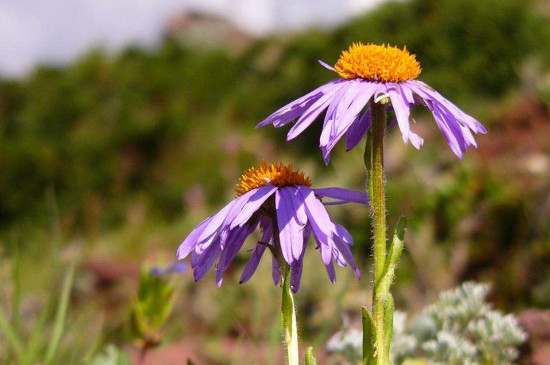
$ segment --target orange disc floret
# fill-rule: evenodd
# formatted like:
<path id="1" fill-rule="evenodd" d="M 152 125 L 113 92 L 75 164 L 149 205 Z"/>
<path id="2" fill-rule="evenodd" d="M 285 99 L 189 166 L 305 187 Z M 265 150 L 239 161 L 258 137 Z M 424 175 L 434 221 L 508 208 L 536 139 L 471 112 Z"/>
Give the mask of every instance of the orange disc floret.
<path id="1" fill-rule="evenodd" d="M 347 51 L 343 51 L 334 68 L 336 73 L 341 77 L 345 79 L 349 79 L 360 78 L 372 81 L 383 82 L 400 82 L 415 79 L 421 72 L 421 67 L 414 54 L 410 54 L 405 47 L 402 50 L 396 47 L 383 45 L 365 44 L 359 42 L 351 45 Z"/>
<path id="2" fill-rule="evenodd" d="M 236 185 L 235 189 L 237 196 L 241 196 L 249 191 L 266 185 L 269 183 L 278 187 L 301 185 L 311 187 L 311 179 L 299 171 L 293 171 L 293 164 L 285 165 L 282 163 L 277 164 L 273 163 L 268 165 L 265 161 L 258 168 L 253 167 L 244 172 Z"/>

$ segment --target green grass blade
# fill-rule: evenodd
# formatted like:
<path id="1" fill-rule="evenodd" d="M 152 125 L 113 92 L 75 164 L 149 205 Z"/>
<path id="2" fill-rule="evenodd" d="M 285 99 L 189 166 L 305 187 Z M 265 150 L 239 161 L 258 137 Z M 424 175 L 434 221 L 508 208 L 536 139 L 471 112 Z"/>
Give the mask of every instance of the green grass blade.
<path id="1" fill-rule="evenodd" d="M 38 350 L 40 343 L 40 341 L 44 333 L 43 329 L 46 322 L 50 313 L 51 313 L 54 302 L 54 297 L 51 295 L 42 311 L 40 316 L 28 342 L 27 351 L 27 360 L 32 363 L 38 358 Z"/>
<path id="2" fill-rule="evenodd" d="M 13 242 L 13 277 L 14 293 L 12 301 L 12 304 L 14 320 L 13 322 L 15 331 L 19 332 L 21 328 L 21 282 L 20 275 L 21 259 L 19 246 L 19 242 L 16 236 Z"/>
<path id="3" fill-rule="evenodd" d="M 76 259 L 71 264 L 68 272 L 64 280 L 56 315 L 53 333 L 51 337 L 52 338 L 46 354 L 45 361 L 46 364 L 50 364 L 54 357 L 61 339 L 65 325 L 69 302 L 70 294 L 73 282 L 76 265 Z"/>
<path id="4" fill-rule="evenodd" d="M 8 343 L 14 352 L 19 363 L 24 363 L 25 355 L 22 342 L 18 335 L 10 324 L 7 317 L 0 306 L 0 332 L 4 334 Z"/>

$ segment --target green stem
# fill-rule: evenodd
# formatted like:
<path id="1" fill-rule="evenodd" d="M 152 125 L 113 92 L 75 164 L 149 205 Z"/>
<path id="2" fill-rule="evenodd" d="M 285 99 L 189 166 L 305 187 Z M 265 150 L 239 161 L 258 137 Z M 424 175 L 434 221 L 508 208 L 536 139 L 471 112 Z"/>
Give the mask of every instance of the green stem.
<path id="1" fill-rule="evenodd" d="M 386 118 L 385 105 L 379 103 L 371 102 L 372 130 L 372 172 L 370 177 L 371 193 L 371 205 L 373 220 L 374 244 L 374 280 L 373 303 L 373 318 L 375 329 L 376 365 L 385 365 L 387 360 L 388 354 L 385 353 L 384 309 L 387 295 L 389 290 L 379 285 L 384 275 L 384 271 L 386 258 L 386 218 L 385 195 L 384 161 L 383 150 L 384 134 L 386 126 Z"/>
<path id="2" fill-rule="evenodd" d="M 284 339 L 287 351 L 288 361 L 288 365 L 299 365 L 298 336 L 297 331 L 296 314 L 293 296 L 292 294 L 290 282 L 291 277 L 290 272 L 290 266 L 285 264 L 284 275 L 282 275 L 282 291 L 281 322 L 284 335 Z"/>

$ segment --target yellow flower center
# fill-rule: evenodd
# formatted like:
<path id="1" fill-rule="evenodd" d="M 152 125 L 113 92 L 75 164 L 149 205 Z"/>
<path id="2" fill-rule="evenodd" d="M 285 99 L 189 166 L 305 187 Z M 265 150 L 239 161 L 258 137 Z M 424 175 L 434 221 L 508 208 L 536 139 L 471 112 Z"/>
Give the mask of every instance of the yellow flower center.
<path id="1" fill-rule="evenodd" d="M 365 44 L 359 42 L 351 45 L 347 51 L 343 51 L 338 61 L 335 66 L 335 71 L 341 78 L 348 79 L 361 78 L 372 81 L 385 82 L 400 82 L 415 79 L 421 72 L 420 63 L 416 60 L 416 56 L 408 52 L 405 46 L 403 50 L 396 47 L 383 45 Z"/>
<path id="2" fill-rule="evenodd" d="M 288 165 L 283 165 L 282 163 L 276 164 L 273 163 L 269 165 L 264 161 L 261 166 L 255 168 L 253 167 L 244 172 L 236 186 L 235 190 L 238 197 L 249 191 L 266 185 L 269 183 L 278 187 L 301 185 L 311 187 L 311 181 L 309 177 L 305 176 L 303 172 L 293 170 L 292 164 Z"/>

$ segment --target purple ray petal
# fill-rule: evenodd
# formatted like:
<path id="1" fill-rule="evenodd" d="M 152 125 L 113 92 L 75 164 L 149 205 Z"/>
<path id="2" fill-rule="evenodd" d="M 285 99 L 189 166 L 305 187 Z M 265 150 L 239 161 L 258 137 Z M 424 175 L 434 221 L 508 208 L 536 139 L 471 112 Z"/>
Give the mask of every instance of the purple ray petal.
<path id="1" fill-rule="evenodd" d="M 397 121 L 402 134 L 403 142 L 407 143 L 409 139 L 409 133 L 410 129 L 409 120 L 410 111 L 409 107 L 405 101 L 403 100 L 402 95 L 397 86 L 392 88 L 388 88 L 388 91 L 392 106 L 395 112 Z"/>
<path id="2" fill-rule="evenodd" d="M 399 84 L 399 88 L 403 98 L 409 106 L 411 106 L 415 104 L 414 96 L 412 91 L 407 82 Z"/>
<path id="3" fill-rule="evenodd" d="M 278 188 L 270 184 L 266 185 L 261 187 L 253 190 L 255 192 L 250 198 L 233 220 L 230 224 L 230 228 L 232 229 L 237 226 L 246 223 L 255 212 L 259 210 L 262 205 Z"/>
<path id="4" fill-rule="evenodd" d="M 355 93 L 348 109 L 345 112 L 338 124 L 338 134 L 342 135 L 349 127 L 351 123 L 371 99 L 377 87 L 374 83 L 364 81 L 359 83 L 357 89 L 352 91 Z"/>
<path id="5" fill-rule="evenodd" d="M 325 266 L 328 276 L 332 284 L 335 284 L 336 282 L 336 275 L 334 267 L 332 261 L 329 261 L 329 263 L 326 263 Z"/>
<path id="6" fill-rule="evenodd" d="M 302 232 L 303 226 L 298 223 L 291 198 L 289 194 L 289 187 L 283 187 L 277 191 L 275 196 L 277 219 L 279 234 L 279 239 L 283 255 L 286 261 L 291 265 L 300 257 L 303 249 L 303 236 Z"/>
<path id="7" fill-rule="evenodd" d="M 430 87 L 426 84 L 420 81 L 409 81 L 414 84 L 416 88 L 416 90 L 421 89 L 424 93 L 430 97 L 433 102 L 438 103 L 445 107 L 456 119 L 467 125 L 470 129 L 476 133 L 486 134 L 487 132 L 484 126 L 474 118 L 464 112 L 438 92 Z"/>
<path id="8" fill-rule="evenodd" d="M 223 274 L 228 267 L 230 262 L 234 259 L 244 243 L 246 239 L 255 229 L 256 225 L 248 226 L 250 225 L 246 225 L 237 227 L 229 233 L 226 246 L 222 251 L 217 267 L 216 272 L 216 278 L 217 286 L 220 287 L 223 279 Z"/>
<path id="9" fill-rule="evenodd" d="M 238 204 L 238 199 L 234 199 L 220 210 L 219 212 L 214 215 L 199 237 L 196 252 L 200 254 L 210 245 L 216 236 L 218 230 L 226 218 L 228 213 L 230 212 L 233 205 Z"/>
<path id="10" fill-rule="evenodd" d="M 421 137 L 417 134 L 411 131 L 409 133 L 409 140 L 414 147 L 419 150 L 420 150 L 424 142 L 423 138 Z"/>
<path id="11" fill-rule="evenodd" d="M 297 292 L 300 286 L 301 279 L 302 275 L 303 263 L 303 258 L 299 260 L 296 263 L 291 266 L 291 290 L 295 293 Z"/>
<path id="12" fill-rule="evenodd" d="M 284 106 L 272 114 L 267 118 L 256 126 L 257 129 L 272 123 L 277 120 L 282 120 L 282 118 L 289 113 L 294 113 L 298 109 L 304 110 L 316 100 L 323 95 L 326 90 L 331 88 L 335 84 L 339 83 L 343 80 L 335 79 L 319 87 L 307 94 L 299 98 Z"/>
<path id="13" fill-rule="evenodd" d="M 297 220 L 297 223 L 304 227 L 307 223 L 307 215 L 305 211 L 305 207 L 302 195 L 299 192 L 295 187 L 284 188 L 287 196 L 292 205 L 293 211 L 295 212 L 295 216 Z"/>
<path id="14" fill-rule="evenodd" d="M 301 116 L 296 123 L 290 130 L 287 135 L 287 141 L 290 141 L 295 138 L 299 135 L 316 120 L 319 115 L 325 110 L 331 101 L 336 92 L 341 88 L 343 84 L 341 83 L 339 84 L 335 84 L 331 89 L 327 89 L 324 95 L 315 101 Z"/>
<path id="15" fill-rule="evenodd" d="M 239 283 L 241 284 L 247 282 L 252 276 L 255 272 L 259 264 L 261 258 L 267 247 L 264 245 L 257 245 L 254 250 L 250 258 L 248 263 L 242 273 Z"/>
<path id="16" fill-rule="evenodd" d="M 315 196 L 314 192 L 308 188 L 301 186 L 298 188 L 304 199 L 308 220 L 312 228 L 314 236 L 318 241 L 323 261 L 326 266 L 331 260 L 333 242 L 332 235 L 332 228 L 333 224 L 324 206 Z"/>
<path id="17" fill-rule="evenodd" d="M 221 251 L 219 245 L 215 242 L 210 246 L 200 255 L 195 253 L 193 254 L 191 262 L 192 264 L 194 277 L 195 281 L 199 281 L 208 271 L 214 263 L 219 252 Z"/>
<path id="18" fill-rule="evenodd" d="M 355 147 L 360 141 L 370 127 L 371 125 L 371 114 L 369 109 L 367 109 L 360 118 L 357 119 L 351 124 L 346 133 L 346 151 L 349 151 Z"/>
<path id="19" fill-rule="evenodd" d="M 276 260 L 274 256 L 272 256 L 272 278 L 275 286 L 276 285 L 278 284 L 280 279 L 280 275 L 278 265 Z"/>
<path id="20" fill-rule="evenodd" d="M 319 64 L 320 64 L 327 69 L 331 71 L 335 71 L 334 67 L 333 67 L 329 65 L 323 61 L 322 60 L 318 60 Z"/>
<path id="21" fill-rule="evenodd" d="M 198 238 L 202 233 L 210 221 L 212 217 L 212 215 L 204 220 L 196 227 L 191 232 L 180 245 L 177 251 L 177 256 L 178 260 L 183 259 L 188 256 L 190 252 L 194 250 L 197 243 Z"/>
<path id="22" fill-rule="evenodd" d="M 313 190 L 317 196 L 326 197 L 338 200 L 338 202 L 330 202 L 333 204 L 341 204 L 351 202 L 362 204 L 368 204 L 369 200 L 366 192 L 359 192 L 347 189 L 335 187 L 314 189 Z"/>
<path id="23" fill-rule="evenodd" d="M 353 243 L 351 236 L 343 226 L 339 225 L 335 225 L 336 230 L 335 235 L 335 244 L 344 257 L 347 262 L 350 266 L 354 272 L 357 278 L 360 279 L 361 275 L 354 261 L 353 256 L 349 247 L 349 246 L 354 244 Z"/>

